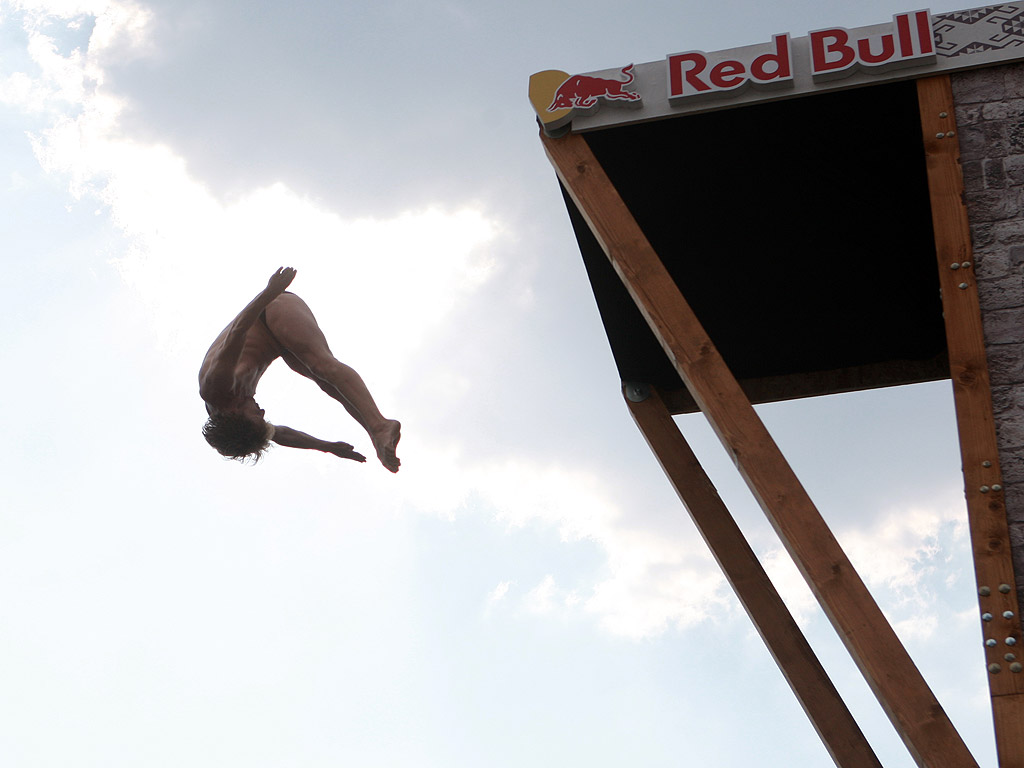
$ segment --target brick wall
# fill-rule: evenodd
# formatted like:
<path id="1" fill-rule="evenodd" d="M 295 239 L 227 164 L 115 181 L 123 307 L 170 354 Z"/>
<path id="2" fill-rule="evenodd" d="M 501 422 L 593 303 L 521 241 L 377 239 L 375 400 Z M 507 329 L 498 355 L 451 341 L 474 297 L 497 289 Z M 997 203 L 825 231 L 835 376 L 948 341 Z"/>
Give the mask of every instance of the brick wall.
<path id="1" fill-rule="evenodd" d="M 1024 64 L 1014 64 L 952 74 L 965 188 L 992 389 L 997 434 L 1019 599 L 1024 606 Z"/>

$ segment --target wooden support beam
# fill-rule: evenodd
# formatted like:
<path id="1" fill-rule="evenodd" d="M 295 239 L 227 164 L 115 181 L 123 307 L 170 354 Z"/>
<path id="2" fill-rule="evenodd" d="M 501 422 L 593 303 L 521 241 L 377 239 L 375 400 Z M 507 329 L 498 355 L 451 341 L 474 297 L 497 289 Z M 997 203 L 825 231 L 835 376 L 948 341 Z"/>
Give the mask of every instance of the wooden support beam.
<path id="1" fill-rule="evenodd" d="M 995 722 L 1000 767 L 1024 768 L 1024 672 L 1013 673 L 1005 655 L 1012 652 L 1019 661 L 1024 660 L 1020 617 L 1001 474 L 977 284 L 974 275 L 968 215 L 963 200 L 963 186 L 953 96 L 948 75 L 917 80 L 920 109 L 950 365 L 961 452 L 968 516 L 979 596 L 979 621 L 984 639 L 996 642 L 984 648 Z M 1017 644 L 1007 647 L 1006 638 L 1013 638 Z"/>
<path id="2" fill-rule="evenodd" d="M 581 135 L 571 134 L 557 140 L 541 135 L 545 149 L 557 173 L 674 366 L 732 458 L 916 762 L 934 768 L 977 766 L 969 751 L 849 561 L 644 234 Z"/>
<path id="3" fill-rule="evenodd" d="M 654 390 L 643 402 L 626 401 L 632 416 L 754 624 L 836 765 L 842 768 L 881 768 L 881 764 L 766 573 L 679 429 L 659 393 Z"/>

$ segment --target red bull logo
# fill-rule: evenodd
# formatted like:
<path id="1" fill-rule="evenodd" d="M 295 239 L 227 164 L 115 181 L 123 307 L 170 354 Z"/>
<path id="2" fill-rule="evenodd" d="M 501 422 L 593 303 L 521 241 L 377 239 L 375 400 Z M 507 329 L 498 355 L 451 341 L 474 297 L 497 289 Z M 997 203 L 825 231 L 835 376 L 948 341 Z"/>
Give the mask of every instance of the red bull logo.
<path id="1" fill-rule="evenodd" d="M 620 69 L 621 78 L 611 78 L 592 75 L 573 75 L 557 70 L 548 70 L 534 74 L 530 79 L 530 100 L 546 132 L 555 131 L 570 123 L 575 115 L 594 111 L 603 101 L 625 106 L 641 106 L 642 95 L 626 88 L 635 81 L 632 63 Z"/>
<path id="2" fill-rule="evenodd" d="M 625 90 L 625 86 L 633 82 L 633 63 L 619 70 L 626 76 L 625 80 L 610 79 L 585 75 L 575 75 L 567 79 L 558 89 L 547 111 L 552 112 L 566 108 L 589 109 L 597 105 L 598 99 L 637 101 L 641 99 L 640 94 Z"/>

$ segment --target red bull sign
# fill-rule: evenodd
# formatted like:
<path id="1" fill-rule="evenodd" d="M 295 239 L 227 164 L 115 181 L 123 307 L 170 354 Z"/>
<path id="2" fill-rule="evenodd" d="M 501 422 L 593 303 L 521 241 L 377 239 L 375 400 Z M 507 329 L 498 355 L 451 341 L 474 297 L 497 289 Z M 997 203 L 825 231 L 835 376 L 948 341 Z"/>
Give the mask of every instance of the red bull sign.
<path id="1" fill-rule="evenodd" d="M 809 33 L 811 75 L 815 78 L 843 77 L 850 68 L 858 66 L 870 71 L 882 71 L 893 67 L 914 66 L 934 61 L 936 57 L 933 25 L 929 11 L 924 10 L 911 13 L 895 14 L 891 31 L 877 36 L 860 36 L 840 27 L 817 31 Z"/>
<path id="2" fill-rule="evenodd" d="M 794 77 L 789 34 L 773 36 L 772 49 L 746 61 L 739 59 L 725 59 L 711 65 L 707 53 L 694 51 L 667 56 L 669 84 L 668 97 L 670 101 L 696 96 L 720 94 L 738 89 L 748 84 L 764 86 L 780 86 L 790 83 Z"/>
<path id="3" fill-rule="evenodd" d="M 557 69 L 538 72 L 530 78 L 530 98 L 541 125 L 549 134 L 568 129 L 582 131 L 807 94 L 811 92 L 855 87 L 883 80 L 906 79 L 1024 59 L 1024 3 L 993 6 L 935 15 L 926 9 L 895 14 L 890 22 L 852 29 L 838 26 L 812 31 L 802 38 L 778 33 L 768 42 L 717 52 L 694 50 L 666 55 L 664 60 L 573 76 Z"/>

